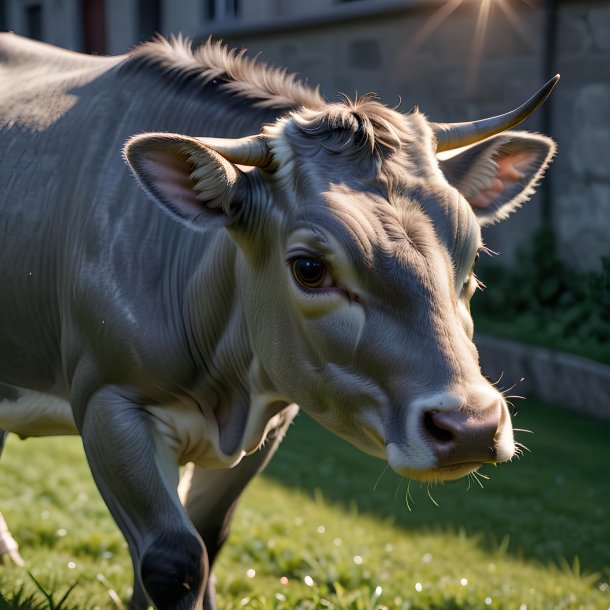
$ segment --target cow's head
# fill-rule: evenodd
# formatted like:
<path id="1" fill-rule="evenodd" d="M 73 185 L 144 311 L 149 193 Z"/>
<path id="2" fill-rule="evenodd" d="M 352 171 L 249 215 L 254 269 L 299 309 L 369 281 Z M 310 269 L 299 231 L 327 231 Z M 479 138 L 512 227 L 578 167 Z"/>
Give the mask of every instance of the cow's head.
<path id="1" fill-rule="evenodd" d="M 145 134 L 133 138 L 126 146 L 126 157 L 142 186 L 156 201 L 194 229 L 216 225 L 227 229 L 242 252 L 238 283 L 255 360 L 257 389 L 275 398 L 297 403 L 328 429 L 370 453 L 385 458 L 397 473 L 423 480 L 457 479 L 485 463 L 509 461 L 515 452 L 511 422 L 504 397 L 480 373 L 469 303 L 477 284 L 473 269 L 482 245 L 480 225 L 504 218 L 528 197 L 554 153 L 554 143 L 548 137 L 504 130 L 522 121 L 552 89 L 553 81 L 517 111 L 492 119 L 457 125 L 431 124 L 418 111 L 404 116 L 370 98 L 295 111 L 264 130 L 261 135 L 239 140 L 213 140 L 170 134 Z M 458 148 L 473 145 L 441 163 L 436 152 Z"/>

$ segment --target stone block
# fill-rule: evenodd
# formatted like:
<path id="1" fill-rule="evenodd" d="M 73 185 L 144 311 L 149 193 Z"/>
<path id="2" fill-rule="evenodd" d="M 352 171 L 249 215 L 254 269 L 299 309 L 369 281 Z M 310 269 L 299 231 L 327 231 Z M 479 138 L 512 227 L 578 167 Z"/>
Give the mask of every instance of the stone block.
<path id="1" fill-rule="evenodd" d="M 580 270 L 599 269 L 601 265 L 601 256 L 610 256 L 610 241 L 608 237 L 610 233 L 610 184 L 602 182 L 592 182 L 584 180 L 574 179 L 567 189 L 556 198 L 557 206 L 556 221 L 557 237 L 559 246 L 558 251 L 564 261 L 572 267 Z"/>
<path id="2" fill-rule="evenodd" d="M 596 8 L 592 8 L 589 14 L 589 23 L 595 48 L 602 51 L 610 52 L 610 7 L 606 6 L 604 7 Z"/>
<path id="3" fill-rule="evenodd" d="M 595 179 L 610 181 L 610 164 L 607 156 L 610 149 L 610 84 L 600 82 L 583 86 L 575 99 L 572 126 L 574 130 L 570 153 L 570 158 L 574 172 L 582 176 L 587 176 Z"/>
<path id="4" fill-rule="evenodd" d="M 576 356 L 495 337 L 477 336 L 475 342 L 478 348 L 483 372 L 493 381 L 502 378 L 502 387 L 510 387 L 515 384 L 514 393 L 524 396 L 534 396 L 551 406 L 569 409 L 605 421 L 610 421 L 610 366 Z"/>

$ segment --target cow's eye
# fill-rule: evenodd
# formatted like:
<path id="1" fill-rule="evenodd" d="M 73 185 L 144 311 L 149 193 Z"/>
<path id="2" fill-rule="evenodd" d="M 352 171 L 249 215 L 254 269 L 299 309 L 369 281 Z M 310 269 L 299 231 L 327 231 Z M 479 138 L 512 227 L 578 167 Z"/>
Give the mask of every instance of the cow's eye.
<path id="1" fill-rule="evenodd" d="M 471 281 L 474 277 L 477 288 L 480 284 L 475 275 L 475 267 L 480 255 L 477 253 L 469 273 L 464 280 L 463 285 L 463 290 L 467 288 L 470 284 Z"/>
<path id="2" fill-rule="evenodd" d="M 325 264 L 319 259 L 312 257 L 300 257 L 291 260 L 291 269 L 295 279 L 303 288 L 311 290 L 322 287 L 327 277 L 327 272 Z"/>

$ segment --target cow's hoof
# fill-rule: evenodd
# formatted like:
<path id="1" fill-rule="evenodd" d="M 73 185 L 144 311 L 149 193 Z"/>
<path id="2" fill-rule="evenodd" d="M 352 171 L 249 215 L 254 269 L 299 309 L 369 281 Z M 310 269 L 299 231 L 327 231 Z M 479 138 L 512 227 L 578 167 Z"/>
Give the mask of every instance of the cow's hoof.
<path id="1" fill-rule="evenodd" d="M 190 610 L 202 607 L 203 590 L 207 575 L 207 560 L 202 540 L 188 532 L 172 532 L 171 535 L 157 537 L 144 554 L 141 561 L 141 580 L 148 596 L 156 608 L 170 610 Z"/>
<path id="2" fill-rule="evenodd" d="M 18 551 L 16 543 L 14 548 L 10 548 L 8 549 L 3 546 L 4 541 L 0 541 L 0 564 L 11 564 L 16 565 L 20 567 L 24 567 L 25 563 Z"/>
<path id="3" fill-rule="evenodd" d="M 18 551 L 18 544 L 12 536 L 2 514 L 0 512 L 0 563 L 6 564 L 11 563 L 21 567 L 23 567 L 25 564 Z"/>

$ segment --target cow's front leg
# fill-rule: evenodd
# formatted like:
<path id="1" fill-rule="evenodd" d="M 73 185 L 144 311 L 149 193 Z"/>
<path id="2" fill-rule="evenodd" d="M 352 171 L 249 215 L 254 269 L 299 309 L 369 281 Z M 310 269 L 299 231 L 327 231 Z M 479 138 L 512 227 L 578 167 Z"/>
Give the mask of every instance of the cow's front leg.
<path id="1" fill-rule="evenodd" d="M 216 610 L 213 563 L 229 534 L 231 520 L 241 493 L 256 474 L 263 470 L 278 448 L 298 410 L 297 405 L 289 405 L 274 418 L 273 427 L 269 430 L 263 446 L 253 453 L 244 457 L 240 463 L 231 469 L 223 470 L 210 470 L 188 464 L 178 488 L 179 494 L 195 527 L 203 539 L 208 555 L 210 570 L 210 576 L 204 599 L 204 610 Z"/>
<path id="2" fill-rule="evenodd" d="M 126 398 L 119 388 L 106 388 L 93 395 L 79 421 L 85 451 L 96 483 L 108 507 L 128 542 L 133 561 L 135 574 L 153 605 L 161 610 L 192 610 L 201 608 L 208 571 L 208 563 L 204 546 L 180 502 L 177 494 L 178 468 L 177 460 L 162 439 L 156 436 L 148 415 L 142 407 Z M 146 600 L 140 599 L 135 602 L 144 605 Z"/>

